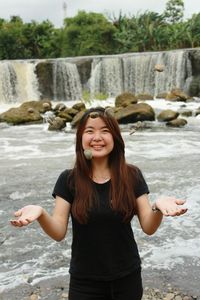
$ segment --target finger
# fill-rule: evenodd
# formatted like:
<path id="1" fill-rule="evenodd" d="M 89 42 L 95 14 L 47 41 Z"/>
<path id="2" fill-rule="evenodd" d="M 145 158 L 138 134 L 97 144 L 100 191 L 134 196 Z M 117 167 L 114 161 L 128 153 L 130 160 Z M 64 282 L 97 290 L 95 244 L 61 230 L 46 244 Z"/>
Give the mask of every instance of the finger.
<path id="1" fill-rule="evenodd" d="M 17 227 L 21 227 L 22 226 L 20 222 L 17 220 L 11 220 L 10 222 L 13 226 Z"/>
<path id="2" fill-rule="evenodd" d="M 175 201 L 177 205 L 183 205 L 186 201 L 187 200 L 180 199 L 176 199 L 176 201 Z"/>
<path id="3" fill-rule="evenodd" d="M 17 217 L 18 217 L 22 215 L 22 209 L 20 209 L 13 214 Z"/>

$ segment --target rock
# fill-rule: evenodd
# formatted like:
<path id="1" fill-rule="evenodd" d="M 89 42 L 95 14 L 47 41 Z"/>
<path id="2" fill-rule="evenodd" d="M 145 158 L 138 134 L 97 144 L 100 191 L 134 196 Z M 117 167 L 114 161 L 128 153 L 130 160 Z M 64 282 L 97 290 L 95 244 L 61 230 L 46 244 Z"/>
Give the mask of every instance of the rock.
<path id="1" fill-rule="evenodd" d="M 29 107 L 29 111 L 26 107 L 25 109 L 20 107 L 21 108 L 12 108 L 5 112 L 1 114 L 0 115 L 0 122 L 6 122 L 10 124 L 16 125 L 28 123 L 42 123 L 43 119 L 41 115 L 38 111 L 31 108 L 31 110 Z"/>
<path id="2" fill-rule="evenodd" d="M 85 110 L 86 108 L 85 103 L 83 102 L 79 102 L 75 104 L 71 107 L 74 109 L 78 111 Z"/>
<path id="3" fill-rule="evenodd" d="M 160 99 L 166 99 L 167 95 L 167 93 L 165 92 L 161 93 L 158 94 L 158 96 L 157 94 L 155 98 Z"/>
<path id="4" fill-rule="evenodd" d="M 198 116 L 200 113 L 200 108 L 198 108 L 195 112 L 195 116 Z"/>
<path id="5" fill-rule="evenodd" d="M 160 64 L 156 64 L 154 68 L 156 70 L 154 71 L 163 72 L 164 70 L 164 65 Z"/>
<path id="6" fill-rule="evenodd" d="M 159 113 L 157 117 L 157 120 L 161 122 L 172 121 L 170 120 L 176 119 L 179 115 L 179 113 L 169 109 L 165 110 L 164 110 Z"/>
<path id="7" fill-rule="evenodd" d="M 190 110 L 181 110 L 183 111 L 180 110 L 179 112 L 182 116 L 189 117 L 193 115 L 193 112 Z"/>
<path id="8" fill-rule="evenodd" d="M 27 110 L 30 108 L 32 108 L 40 113 L 44 113 L 48 110 L 51 110 L 52 105 L 50 101 L 48 100 L 41 100 L 37 101 L 29 101 L 22 103 L 20 107 L 18 108 L 22 109 Z M 47 106 L 48 104 L 48 108 L 47 110 Z"/>
<path id="9" fill-rule="evenodd" d="M 51 106 L 49 102 L 44 102 L 42 105 L 45 111 L 45 112 L 51 110 Z"/>
<path id="10" fill-rule="evenodd" d="M 33 294 L 30 296 L 30 300 L 38 300 L 39 299 L 37 294 Z"/>
<path id="11" fill-rule="evenodd" d="M 175 89 L 172 89 L 170 93 L 168 93 L 165 99 L 167 100 L 174 101 L 182 101 L 186 102 L 190 97 L 178 88 L 173 88 Z"/>
<path id="12" fill-rule="evenodd" d="M 27 112 L 29 113 L 33 113 L 34 111 L 34 109 L 30 107 L 31 108 L 28 108 Z"/>
<path id="13" fill-rule="evenodd" d="M 165 295 L 167 296 L 164 297 L 164 300 L 170 300 L 174 299 L 175 295 L 173 293 L 169 293 Z"/>
<path id="14" fill-rule="evenodd" d="M 125 92 L 121 94 L 116 97 L 115 102 L 115 106 L 118 107 L 123 106 L 123 103 L 126 103 L 125 107 L 126 106 L 128 105 L 126 104 L 133 104 L 137 103 L 137 98 L 134 96 L 135 95 L 129 92 Z"/>
<path id="15" fill-rule="evenodd" d="M 176 295 L 178 296 L 175 296 L 174 300 L 182 300 L 182 297 L 180 295 Z"/>
<path id="16" fill-rule="evenodd" d="M 181 118 L 176 118 L 178 119 L 175 119 L 166 123 L 167 126 L 174 127 L 182 127 L 186 125 L 187 123 L 187 121 L 186 120 Z"/>
<path id="17" fill-rule="evenodd" d="M 49 125 L 48 130 L 53 131 L 58 131 L 63 129 L 63 127 L 64 129 L 66 125 L 66 121 L 63 119 L 59 117 L 57 117 L 52 120 L 50 121 L 49 119 Z"/>
<path id="18" fill-rule="evenodd" d="M 134 123 L 138 121 L 143 121 L 147 120 L 151 121 L 155 120 L 155 113 L 151 106 L 145 103 L 141 103 L 137 104 L 132 104 L 124 108 L 119 109 L 115 114 L 115 117 L 120 124 Z"/>
<path id="19" fill-rule="evenodd" d="M 63 119 L 67 122 L 71 122 L 73 118 L 73 116 L 69 114 L 69 110 L 67 107 L 66 109 L 59 112 L 57 116 Z"/>
<path id="20" fill-rule="evenodd" d="M 66 105 L 65 105 L 62 103 L 58 103 L 53 110 L 56 111 L 62 111 L 66 109 Z"/>
<path id="21" fill-rule="evenodd" d="M 62 293 L 61 297 L 64 299 L 68 299 L 68 294 L 66 293 Z"/>
<path id="22" fill-rule="evenodd" d="M 71 123 L 71 127 L 73 128 L 77 126 L 78 123 L 82 117 L 85 111 L 81 111 L 77 113 L 74 117 Z"/>
<path id="23" fill-rule="evenodd" d="M 154 98 L 152 95 L 148 94 L 139 94 L 135 97 L 139 100 L 153 100 Z"/>

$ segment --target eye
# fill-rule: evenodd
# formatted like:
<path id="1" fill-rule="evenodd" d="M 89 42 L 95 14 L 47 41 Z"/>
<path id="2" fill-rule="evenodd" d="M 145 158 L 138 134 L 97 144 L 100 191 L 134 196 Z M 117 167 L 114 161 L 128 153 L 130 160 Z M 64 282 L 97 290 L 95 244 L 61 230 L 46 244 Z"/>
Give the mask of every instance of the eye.
<path id="1" fill-rule="evenodd" d="M 104 133 L 110 133 L 110 130 L 107 128 L 106 128 L 101 131 Z"/>
<path id="2" fill-rule="evenodd" d="M 83 132 L 88 133 L 93 133 L 93 130 L 89 129 L 87 129 Z"/>

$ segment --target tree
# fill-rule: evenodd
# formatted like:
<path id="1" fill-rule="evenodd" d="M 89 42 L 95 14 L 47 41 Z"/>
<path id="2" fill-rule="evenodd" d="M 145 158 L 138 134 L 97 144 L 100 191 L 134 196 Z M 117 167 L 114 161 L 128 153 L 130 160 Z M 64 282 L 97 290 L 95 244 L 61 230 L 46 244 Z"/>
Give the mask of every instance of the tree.
<path id="1" fill-rule="evenodd" d="M 110 54 L 114 53 L 115 47 L 115 43 L 113 37 L 116 29 L 102 14 L 94 13 L 87 13 L 84 11 L 80 11 L 74 18 L 65 18 L 65 27 L 64 25 L 62 40 L 63 38 L 62 52 L 62 56 L 70 56 L 91 55 Z"/>
<path id="2" fill-rule="evenodd" d="M 167 22 L 172 23 L 172 24 L 175 23 L 179 22 L 183 19 L 184 13 L 184 1 L 180 0 L 170 0 L 166 3 L 166 7 L 164 12 L 164 16 Z"/>

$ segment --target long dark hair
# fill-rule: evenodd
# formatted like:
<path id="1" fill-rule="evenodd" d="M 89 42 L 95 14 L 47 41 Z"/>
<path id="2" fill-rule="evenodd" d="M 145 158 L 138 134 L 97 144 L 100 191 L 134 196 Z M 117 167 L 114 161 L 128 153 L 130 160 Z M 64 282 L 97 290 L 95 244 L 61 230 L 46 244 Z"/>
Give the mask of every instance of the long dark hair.
<path id="1" fill-rule="evenodd" d="M 111 180 L 110 199 L 112 199 L 112 209 L 122 214 L 124 222 L 129 222 L 136 212 L 136 201 L 134 193 L 134 186 L 137 179 L 137 168 L 133 166 L 128 165 L 125 160 L 125 145 L 121 135 L 120 129 L 117 121 L 108 111 L 100 107 L 92 108 L 85 112 L 78 124 L 76 134 L 76 161 L 69 180 L 70 184 L 72 185 L 75 192 L 75 196 L 72 208 L 72 215 L 81 223 L 87 223 L 88 213 L 91 207 L 95 205 L 96 200 L 95 192 L 92 186 L 92 166 L 91 161 L 86 159 L 82 145 L 82 137 L 86 123 L 91 114 L 92 113 L 96 113 L 105 123 L 113 137 L 114 145 L 113 149 L 109 155 L 109 165 L 111 176 Z"/>

